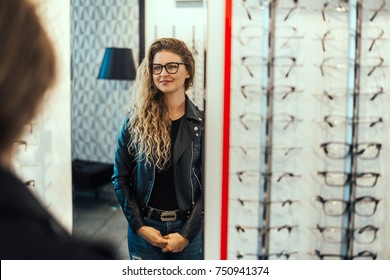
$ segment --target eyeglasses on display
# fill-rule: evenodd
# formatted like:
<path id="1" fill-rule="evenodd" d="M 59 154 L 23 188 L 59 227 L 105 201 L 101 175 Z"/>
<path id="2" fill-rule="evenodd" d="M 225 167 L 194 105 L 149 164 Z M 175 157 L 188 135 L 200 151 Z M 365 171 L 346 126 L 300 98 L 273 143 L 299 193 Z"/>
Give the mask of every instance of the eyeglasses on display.
<path id="1" fill-rule="evenodd" d="M 366 188 L 370 188 L 376 186 L 378 179 L 381 175 L 375 172 L 367 172 L 353 173 L 349 173 L 341 171 L 318 171 L 318 175 L 324 177 L 325 184 L 331 187 L 343 187 L 347 185 L 353 177 L 354 179 L 354 184 L 358 187 Z"/>
<path id="2" fill-rule="evenodd" d="M 291 256 L 292 255 L 299 253 L 295 251 L 293 252 L 289 252 L 284 250 L 278 253 L 272 253 L 264 255 L 260 254 L 252 253 L 243 253 L 239 251 L 236 254 L 237 259 L 242 259 L 246 256 L 249 256 L 256 257 L 257 260 L 272 260 L 270 259 L 278 260 L 276 259 L 283 260 L 288 260 Z"/>
<path id="3" fill-rule="evenodd" d="M 349 155 L 356 155 L 360 158 L 366 160 L 371 160 L 376 159 L 379 155 L 380 151 L 382 147 L 382 144 L 378 143 L 371 142 L 367 142 L 355 144 L 350 144 L 343 142 L 327 142 L 320 144 L 320 147 L 329 158 L 334 159 L 345 159 Z"/>
<path id="4" fill-rule="evenodd" d="M 367 250 L 362 251 L 355 255 L 351 256 L 344 255 L 338 254 L 326 254 L 322 253 L 318 250 L 315 250 L 314 252 L 317 257 L 322 260 L 374 260 L 377 258 L 377 254 Z"/>
<path id="5" fill-rule="evenodd" d="M 317 224 L 316 228 L 321 234 L 325 242 L 332 243 L 342 243 L 352 234 L 354 241 L 360 244 L 368 244 L 372 243 L 376 240 L 377 232 L 379 228 L 372 225 L 367 225 L 363 227 L 352 229 L 331 226 L 323 227 Z"/>
<path id="6" fill-rule="evenodd" d="M 357 198 L 352 202 L 340 199 L 326 199 L 321 196 L 316 196 L 316 201 L 320 202 L 326 215 L 331 216 L 339 216 L 343 215 L 347 211 L 352 210 L 358 215 L 364 217 L 369 217 L 374 215 L 376 211 L 378 204 L 380 200 L 375 198 L 371 196 L 364 196 Z"/>

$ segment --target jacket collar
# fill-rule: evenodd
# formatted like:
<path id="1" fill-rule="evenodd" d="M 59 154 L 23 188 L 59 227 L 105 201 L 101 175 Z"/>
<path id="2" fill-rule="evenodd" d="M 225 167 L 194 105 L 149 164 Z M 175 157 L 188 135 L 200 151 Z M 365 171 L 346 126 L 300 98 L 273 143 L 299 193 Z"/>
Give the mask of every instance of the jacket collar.
<path id="1" fill-rule="evenodd" d="M 185 115 L 186 119 L 190 119 L 194 120 L 198 122 L 203 122 L 203 116 L 199 109 L 195 105 L 190 99 L 186 93 L 185 96 L 185 107 L 186 105 L 185 111 Z"/>
<path id="2" fill-rule="evenodd" d="M 201 129 L 203 121 L 203 117 L 202 113 L 192 102 L 187 95 L 185 95 L 186 101 L 185 99 L 186 105 L 185 103 L 186 108 L 185 115 L 186 120 L 189 120 L 189 122 L 181 122 L 175 144 L 173 150 L 173 162 L 176 163 L 179 158 L 185 150 L 190 145 L 192 140 L 195 136 L 197 130 Z"/>

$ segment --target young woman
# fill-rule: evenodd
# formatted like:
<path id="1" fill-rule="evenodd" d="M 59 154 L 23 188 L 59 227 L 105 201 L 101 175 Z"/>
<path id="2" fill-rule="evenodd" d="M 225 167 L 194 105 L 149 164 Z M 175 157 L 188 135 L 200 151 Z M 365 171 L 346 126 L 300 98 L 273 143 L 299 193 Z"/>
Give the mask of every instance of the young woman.
<path id="1" fill-rule="evenodd" d="M 132 89 L 130 107 L 118 139 L 112 181 L 120 204 L 129 224 L 128 237 L 130 259 L 203 259 L 203 174 L 202 170 L 203 146 L 203 129 L 204 125 L 203 114 L 191 101 L 185 93 L 193 83 L 195 71 L 195 62 L 191 52 L 182 41 L 171 38 L 163 38 L 153 42 L 138 69 L 136 81 Z"/>

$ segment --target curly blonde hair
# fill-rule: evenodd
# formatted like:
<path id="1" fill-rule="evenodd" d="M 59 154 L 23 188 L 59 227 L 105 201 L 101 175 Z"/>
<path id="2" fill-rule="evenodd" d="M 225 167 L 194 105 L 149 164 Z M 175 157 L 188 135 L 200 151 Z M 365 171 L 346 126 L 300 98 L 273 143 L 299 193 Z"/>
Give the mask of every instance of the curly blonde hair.
<path id="1" fill-rule="evenodd" d="M 154 165 L 159 171 L 169 166 L 171 159 L 171 142 L 170 135 L 171 123 L 168 113 L 168 109 L 163 100 L 163 95 L 154 84 L 149 65 L 153 63 L 154 56 L 161 51 L 168 51 L 180 56 L 188 72 L 190 77 L 185 80 L 185 90 L 192 86 L 195 73 L 195 61 L 191 52 L 183 41 L 172 38 L 162 38 L 153 42 L 137 71 L 136 80 L 131 90 L 130 104 L 129 109 L 129 120 L 127 128 L 131 136 L 128 145 L 129 152 L 133 151 L 139 160 L 145 160 L 147 164 Z"/>

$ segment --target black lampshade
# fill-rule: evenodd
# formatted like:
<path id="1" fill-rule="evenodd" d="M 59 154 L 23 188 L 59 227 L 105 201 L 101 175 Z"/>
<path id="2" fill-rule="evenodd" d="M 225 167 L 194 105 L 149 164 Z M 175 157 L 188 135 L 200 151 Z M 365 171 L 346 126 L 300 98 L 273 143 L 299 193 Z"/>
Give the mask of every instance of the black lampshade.
<path id="1" fill-rule="evenodd" d="M 132 50 L 127 48 L 106 48 L 102 63 L 100 69 L 98 76 L 98 79 L 128 80 L 134 80 L 136 76 L 135 64 L 133 59 Z"/>

